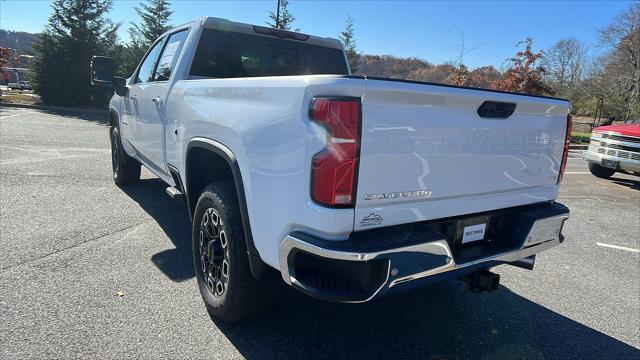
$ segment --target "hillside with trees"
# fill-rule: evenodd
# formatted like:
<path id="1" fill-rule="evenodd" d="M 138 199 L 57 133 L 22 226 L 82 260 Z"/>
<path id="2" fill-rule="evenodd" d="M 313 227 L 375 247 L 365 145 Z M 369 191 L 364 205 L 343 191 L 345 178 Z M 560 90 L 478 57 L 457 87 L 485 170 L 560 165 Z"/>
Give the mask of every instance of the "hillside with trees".
<path id="1" fill-rule="evenodd" d="M 26 32 L 4 30 L 0 29 L 0 47 L 13 49 L 19 54 L 25 54 L 29 55 L 33 54 L 33 44 L 37 39 L 39 35 Z"/>
<path id="2" fill-rule="evenodd" d="M 357 20 L 350 16 L 346 19 L 344 29 L 335 33 L 343 41 L 353 74 L 403 79 L 562 97 L 572 101 L 574 114 L 593 115 L 599 98 L 604 101 L 604 116 L 615 116 L 618 120 L 640 117 L 640 3 L 634 3 L 627 10 L 611 21 L 609 26 L 599 30 L 598 56 L 589 56 L 594 51 L 575 38 L 561 39 L 549 49 L 536 49 L 534 39 L 528 38 L 514 46 L 514 55 L 506 60 L 506 67 L 499 70 L 490 65 L 470 69 L 464 64 L 463 55 L 471 51 L 462 45 L 459 57 L 449 63 L 435 64 L 424 59 L 396 57 L 392 55 L 373 55 L 359 49 L 357 43 Z M 99 91 L 88 86 L 88 67 L 92 54 L 112 55 L 118 65 L 116 71 L 119 76 L 129 76 L 151 43 L 162 33 L 171 27 L 171 4 L 165 0 L 145 0 L 134 7 L 140 20 L 129 25 L 130 42 L 124 43 L 117 38 L 116 31 L 122 25 L 114 23 L 108 15 L 113 0 L 55 0 L 53 4 L 54 11 L 43 33 L 39 35 L 0 30 L 1 47 L 16 49 L 19 55 L 32 52 L 36 55 L 33 66 L 36 89 L 44 101 L 49 103 L 82 105 L 104 103 L 106 97 Z M 278 11 L 267 14 L 269 26 L 285 30 L 299 30 L 287 0 L 281 0 Z"/>
<path id="3" fill-rule="evenodd" d="M 380 77 L 386 77 L 518 92 L 532 94 L 551 95 L 571 100 L 574 114 L 593 116 L 599 99 L 603 100 L 605 117 L 613 116 L 618 120 L 634 119 L 640 117 L 640 3 L 634 3 L 631 7 L 611 21 L 611 25 L 599 30 L 599 42 L 597 46 L 604 51 L 600 56 L 589 57 L 587 46 L 575 38 L 561 39 L 547 51 L 533 50 L 533 39 L 529 38 L 516 45 L 519 49 L 514 57 L 508 59 L 508 67 L 502 72 L 491 66 L 485 66 L 470 70 L 461 61 L 436 65 L 419 58 L 400 58 L 389 55 L 375 55 L 359 54 L 356 63 L 356 74 Z"/>

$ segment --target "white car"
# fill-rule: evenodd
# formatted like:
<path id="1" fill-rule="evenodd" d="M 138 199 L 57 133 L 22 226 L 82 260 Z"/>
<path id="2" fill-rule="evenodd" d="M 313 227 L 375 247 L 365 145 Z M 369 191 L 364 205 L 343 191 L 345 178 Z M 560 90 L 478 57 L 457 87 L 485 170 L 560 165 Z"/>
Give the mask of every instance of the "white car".
<path id="1" fill-rule="evenodd" d="M 14 82 L 8 83 L 8 88 L 12 90 L 31 90 L 32 88 L 29 82 L 30 81 L 20 81 L 18 82 Z"/>
<path id="2" fill-rule="evenodd" d="M 116 87 L 110 106 L 113 178 L 122 187 L 138 181 L 141 163 L 166 183 L 169 196 L 185 200 L 192 223 L 193 254 L 198 286 L 210 314 L 225 321 L 238 321 L 260 312 L 269 296 L 268 279 L 275 273 L 287 284 L 315 298 L 344 302 L 362 302 L 436 281 L 463 277 L 475 291 L 497 288 L 499 277 L 487 269 L 506 263 L 532 270 L 536 253 L 559 245 L 564 239 L 561 230 L 570 210 L 555 201 L 566 164 L 569 139 L 569 102 L 561 99 L 408 81 L 352 76 L 340 41 L 213 18 L 205 18 L 175 28 L 158 38 L 129 79 L 112 78 L 113 64 L 109 58 L 95 57 L 92 64 L 93 84 Z"/>

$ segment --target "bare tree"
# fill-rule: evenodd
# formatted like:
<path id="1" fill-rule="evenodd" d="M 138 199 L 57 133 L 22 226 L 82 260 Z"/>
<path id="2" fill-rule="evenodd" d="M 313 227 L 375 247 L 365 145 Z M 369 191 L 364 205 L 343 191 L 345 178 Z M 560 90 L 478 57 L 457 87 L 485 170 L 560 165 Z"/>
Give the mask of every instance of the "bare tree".
<path id="1" fill-rule="evenodd" d="M 459 67 L 464 64 L 463 60 L 465 56 L 484 45 L 485 43 L 478 44 L 470 48 L 466 47 L 464 33 L 462 29 L 455 25 L 451 25 L 459 32 L 460 36 L 460 46 L 450 46 L 458 52 L 457 62 L 455 65 Z"/>
<path id="2" fill-rule="evenodd" d="M 455 69 L 444 79 L 444 83 L 451 85 L 460 86 L 469 86 L 471 82 L 470 72 L 468 68 L 464 63 L 463 60 L 466 55 L 480 47 L 483 44 L 476 45 L 470 48 L 466 48 L 464 33 L 458 26 L 453 25 L 453 27 L 459 31 L 460 35 L 460 46 L 452 46 L 458 53 L 457 61 L 455 65 Z"/>
<path id="3" fill-rule="evenodd" d="M 559 40 L 555 45 L 545 52 L 543 63 L 547 72 L 548 79 L 553 85 L 559 93 L 576 88 L 583 77 L 586 63 L 586 50 L 584 45 L 578 40 L 573 38 Z"/>
<path id="4" fill-rule="evenodd" d="M 594 78 L 591 84 L 599 87 L 591 90 L 610 94 L 617 107 L 614 112 L 625 118 L 640 116 L 640 3 L 636 2 L 627 10 L 615 18 L 611 25 L 600 30 L 600 42 L 611 49 L 610 53 L 603 57 L 597 59 L 592 71 Z"/>

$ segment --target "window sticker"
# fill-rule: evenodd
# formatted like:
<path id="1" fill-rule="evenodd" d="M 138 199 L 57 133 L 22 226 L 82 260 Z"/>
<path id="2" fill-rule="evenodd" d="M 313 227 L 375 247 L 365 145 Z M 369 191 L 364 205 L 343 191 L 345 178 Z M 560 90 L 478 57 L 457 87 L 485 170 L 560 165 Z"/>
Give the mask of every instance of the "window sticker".
<path id="1" fill-rule="evenodd" d="M 170 43 L 166 45 L 165 49 L 159 62 L 158 68 L 170 68 L 172 62 L 178 48 L 179 48 L 181 41 L 179 40 Z"/>

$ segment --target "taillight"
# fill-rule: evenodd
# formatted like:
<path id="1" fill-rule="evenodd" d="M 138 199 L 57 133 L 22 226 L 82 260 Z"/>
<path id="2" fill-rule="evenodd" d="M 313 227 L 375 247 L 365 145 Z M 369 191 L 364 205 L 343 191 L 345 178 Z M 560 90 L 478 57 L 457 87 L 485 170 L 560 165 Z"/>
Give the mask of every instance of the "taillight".
<path id="1" fill-rule="evenodd" d="M 567 115 L 566 133 L 563 153 L 557 182 L 558 184 L 561 182 L 566 168 L 568 156 L 571 137 L 572 125 L 572 118 L 571 114 Z"/>
<path id="2" fill-rule="evenodd" d="M 360 99 L 347 97 L 318 97 L 311 101 L 309 116 L 311 120 L 323 126 L 327 130 L 326 148 L 314 155 L 312 160 L 311 183 L 311 194 L 314 201 L 327 206 L 352 206 L 355 202 L 356 175 L 360 140 Z"/>

